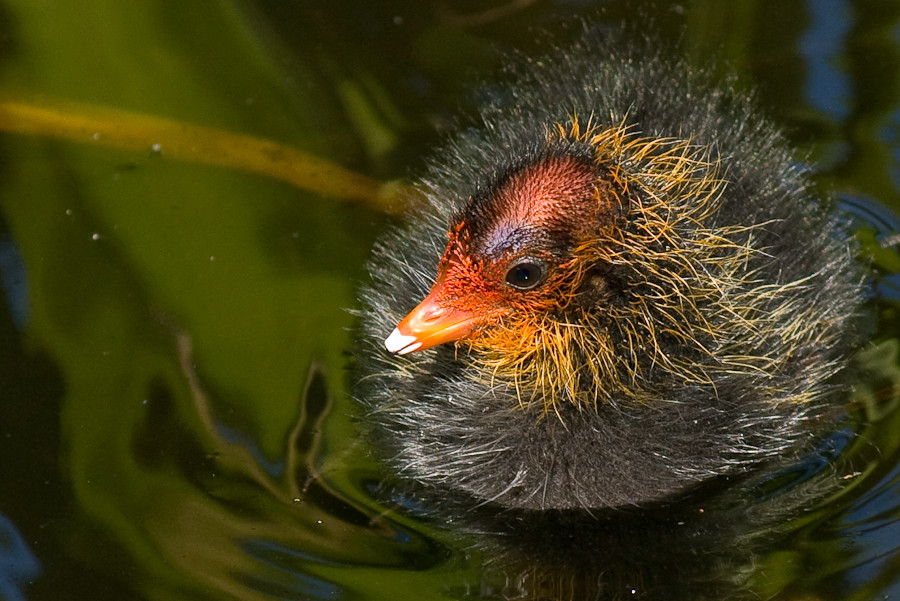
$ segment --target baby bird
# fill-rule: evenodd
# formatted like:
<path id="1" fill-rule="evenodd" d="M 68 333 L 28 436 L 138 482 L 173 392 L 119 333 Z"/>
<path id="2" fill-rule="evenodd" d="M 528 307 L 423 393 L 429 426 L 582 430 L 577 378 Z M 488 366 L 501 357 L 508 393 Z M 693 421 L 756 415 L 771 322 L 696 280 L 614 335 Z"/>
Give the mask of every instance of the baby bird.
<path id="1" fill-rule="evenodd" d="M 538 510 L 593 509 L 653 503 L 677 497 L 709 481 L 795 460 L 809 451 L 823 422 L 837 413 L 863 291 L 863 269 L 854 261 L 854 245 L 835 230 L 826 199 L 815 190 L 780 132 L 757 113 L 750 98 L 714 84 L 711 77 L 646 44 L 634 46 L 586 38 L 573 48 L 534 60 L 514 59 L 504 88 L 486 92 L 478 124 L 454 135 L 434 156 L 418 186 L 426 202 L 404 225 L 386 233 L 374 249 L 370 283 L 363 291 L 356 397 L 367 407 L 376 442 L 393 470 L 427 497 L 476 506 Z"/>

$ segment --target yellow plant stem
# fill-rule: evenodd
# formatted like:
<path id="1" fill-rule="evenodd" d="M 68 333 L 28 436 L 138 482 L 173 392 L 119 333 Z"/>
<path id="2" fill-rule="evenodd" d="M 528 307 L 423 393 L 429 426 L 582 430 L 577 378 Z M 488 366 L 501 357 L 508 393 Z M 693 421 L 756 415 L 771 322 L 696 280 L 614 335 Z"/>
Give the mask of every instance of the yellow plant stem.
<path id="1" fill-rule="evenodd" d="M 394 213 L 402 209 L 405 196 L 400 185 L 380 182 L 289 146 L 265 139 L 111 108 L 73 105 L 42 105 L 30 102 L 0 100 L 0 131 L 11 133 L 69 140 L 88 145 L 97 145 L 132 151 L 158 151 L 169 159 L 237 169 L 270 177 L 309 191 L 336 198 L 363 202 L 378 210 Z"/>

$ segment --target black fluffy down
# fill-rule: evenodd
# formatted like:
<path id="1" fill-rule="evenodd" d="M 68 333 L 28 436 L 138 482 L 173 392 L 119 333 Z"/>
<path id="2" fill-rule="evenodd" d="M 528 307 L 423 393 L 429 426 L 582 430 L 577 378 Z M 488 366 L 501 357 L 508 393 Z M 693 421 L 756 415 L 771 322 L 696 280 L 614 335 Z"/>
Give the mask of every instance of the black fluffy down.
<path id="1" fill-rule="evenodd" d="M 435 153 L 431 166 L 418 184 L 428 203 L 403 226 L 387 233 L 376 246 L 370 268 L 372 282 L 363 289 L 355 397 L 366 406 L 375 444 L 400 480 L 434 500 L 525 509 L 602 508 L 655 502 L 677 495 L 715 477 L 743 473 L 762 464 L 781 465 L 809 451 L 822 416 L 833 416 L 844 395 L 840 384 L 854 341 L 854 321 L 862 296 L 862 269 L 854 263 L 852 244 L 840 237 L 828 215 L 828 200 L 818 196 L 779 132 L 759 115 L 751 99 L 714 85 L 706 74 L 645 47 L 637 49 L 591 40 L 546 58 L 513 61 L 503 91 L 486 92 L 478 126 L 460 132 Z M 451 345 L 398 357 L 385 351 L 382 340 L 430 290 L 452 216 L 497 175 L 543 151 L 548 127 L 571 121 L 572 114 L 605 127 L 627 127 L 631 136 L 687 140 L 720 162 L 719 177 L 725 180 L 717 212 L 707 218 L 717 226 L 766 224 L 753 231 L 751 268 L 756 275 L 741 293 L 752 300 L 760 285 L 758 315 L 770 321 L 731 344 L 753 355 L 780 355 L 771 368 L 711 371 L 715 381 L 689 383 L 660 373 L 658 400 L 635 402 L 624 396 L 591 407 L 561 404 L 558 416 L 520 407 L 511 383 L 492 379 L 473 352 Z M 803 333 L 771 325 L 771 321 L 803 323 Z M 784 288 L 776 306 L 764 289 L 769 284 Z M 688 352 L 673 342 L 662 349 L 669 356 Z M 649 367 L 641 377 L 653 379 L 654 369 Z"/>

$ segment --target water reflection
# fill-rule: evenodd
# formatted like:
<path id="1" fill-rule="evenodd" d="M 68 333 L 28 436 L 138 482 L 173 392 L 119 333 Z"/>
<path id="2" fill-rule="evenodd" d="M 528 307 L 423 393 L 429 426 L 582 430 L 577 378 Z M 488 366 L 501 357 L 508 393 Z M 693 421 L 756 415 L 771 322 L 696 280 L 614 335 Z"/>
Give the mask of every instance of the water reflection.
<path id="1" fill-rule="evenodd" d="M 251 440 L 239 440 L 218 422 L 214 407 L 193 367 L 189 338 L 180 337 L 178 343 L 182 369 L 191 391 L 191 399 L 205 429 L 201 437 L 180 427 L 170 391 L 158 389 L 147 400 L 156 408 L 146 414 L 144 425 L 137 430 L 133 442 L 137 457 L 166 458 L 168 465 L 142 460 L 148 476 L 175 468 L 178 478 L 191 486 L 165 501 L 165 512 L 144 522 L 145 534 L 168 565 L 216 589 L 242 599 L 287 598 L 300 594 L 314 599 L 348 595 L 352 586 L 338 575 L 344 570 L 389 568 L 424 569 L 442 561 L 448 555 L 443 546 L 378 514 L 378 509 L 337 489 L 322 472 L 324 423 L 334 408 L 321 366 L 312 366 L 299 406 L 300 412 L 286 440 L 278 470 L 260 460 L 260 453 Z M 172 465 L 172 458 L 182 458 Z"/>
<path id="2" fill-rule="evenodd" d="M 27 275 L 23 259 L 19 250 L 13 240 L 7 237 L 0 239 L 0 279 L 6 298 L 6 303 L 9 308 L 10 314 L 17 327 L 24 328 L 28 319 L 28 296 Z"/>
<path id="3" fill-rule="evenodd" d="M 27 584 L 40 576 L 42 570 L 39 562 L 11 521 L 0 513 L 0 598 L 9 601 L 23 601 L 27 598 L 25 590 Z"/>

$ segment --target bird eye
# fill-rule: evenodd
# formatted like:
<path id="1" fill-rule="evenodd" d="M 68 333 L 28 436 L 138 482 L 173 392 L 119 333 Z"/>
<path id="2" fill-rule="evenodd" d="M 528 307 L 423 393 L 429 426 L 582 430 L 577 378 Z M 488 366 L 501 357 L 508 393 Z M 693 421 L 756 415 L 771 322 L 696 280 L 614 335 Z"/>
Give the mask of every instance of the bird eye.
<path id="1" fill-rule="evenodd" d="M 530 290 L 535 288 L 543 282 L 544 274 L 544 268 L 542 264 L 532 259 L 526 259 L 511 266 L 506 274 L 505 279 L 507 284 L 519 290 Z"/>

